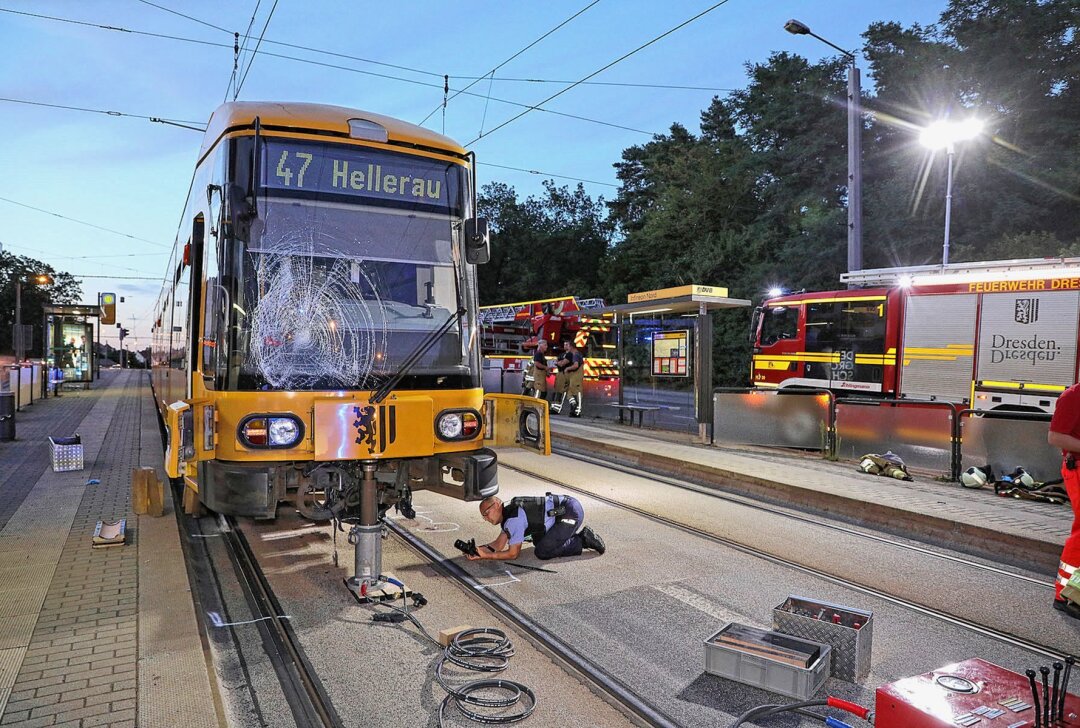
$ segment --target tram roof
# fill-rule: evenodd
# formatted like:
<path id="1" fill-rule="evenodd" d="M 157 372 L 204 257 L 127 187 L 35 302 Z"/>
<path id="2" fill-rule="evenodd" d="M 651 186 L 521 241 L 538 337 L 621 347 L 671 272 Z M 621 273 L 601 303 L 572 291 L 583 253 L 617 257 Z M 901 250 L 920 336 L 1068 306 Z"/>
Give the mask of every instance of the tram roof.
<path id="1" fill-rule="evenodd" d="M 201 159 L 226 131 L 233 128 L 251 126 L 257 116 L 262 127 L 302 131 L 331 132 L 346 138 L 350 137 L 349 121 L 356 118 L 374 122 L 386 129 L 390 141 L 440 149 L 458 155 L 466 155 L 466 150 L 454 140 L 425 128 L 387 116 L 362 110 L 330 105 L 293 102 L 229 102 L 218 107 L 211 115 L 199 155 Z"/>

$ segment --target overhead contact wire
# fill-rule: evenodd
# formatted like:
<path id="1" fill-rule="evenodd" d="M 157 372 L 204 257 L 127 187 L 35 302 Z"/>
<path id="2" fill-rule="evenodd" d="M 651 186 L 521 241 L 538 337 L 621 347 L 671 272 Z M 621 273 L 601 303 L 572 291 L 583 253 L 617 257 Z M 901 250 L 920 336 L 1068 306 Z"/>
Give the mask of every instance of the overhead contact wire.
<path id="1" fill-rule="evenodd" d="M 256 56 L 262 43 L 264 35 L 275 11 L 279 0 L 275 0 L 273 5 L 265 21 L 264 26 L 254 49 L 249 58 L 247 66 L 234 93 L 234 100 L 235 100 L 243 86 L 250 71 Z"/>
<path id="2" fill-rule="evenodd" d="M 462 90 L 456 92 L 450 99 L 451 100 L 460 94 L 464 93 L 470 88 L 481 80 L 493 75 L 497 70 L 522 54 L 550 35 L 578 17 L 599 2 L 599 0 L 595 0 L 540 36 L 518 51 L 494 67 L 487 73 L 482 76 L 476 78 Z M 439 107 L 437 107 L 420 121 L 418 125 L 423 125 L 431 115 L 437 112 Z"/>
<path id="3" fill-rule="evenodd" d="M 104 30 L 115 31 L 213 47 L 231 49 L 229 44 L 183 37 L 91 23 L 63 18 L 0 8 L 2 12 L 91 27 Z M 432 88 L 442 89 L 444 85 L 353 68 L 346 66 L 265 51 L 261 51 L 263 56 L 354 73 Z M 555 115 L 650 136 L 657 133 L 573 114 L 546 109 L 536 109 L 530 105 L 496 97 L 490 97 L 496 102 L 532 110 L 536 110 Z M 461 90 L 460 93 L 480 98 L 485 97 L 481 94 Z M 22 101 L 15 99 L 0 99 L 20 103 L 36 103 Z M 95 113 L 110 113 L 92 109 L 85 109 Z M 57 105 L 51 105 L 60 108 L 76 108 Z M 156 120 L 150 117 L 135 117 L 151 120 Z M 37 105 L 50 106 L 42 103 Z"/>
<path id="4" fill-rule="evenodd" d="M 728 3 L 731 0 L 722 0 L 700 13 L 643 44 L 570 85 L 495 127 L 484 136 L 487 136 L 519 119 L 534 110 L 539 110 L 541 106 L 569 91 L 584 82 L 603 72 L 680 29 L 692 23 L 716 9 Z M 484 137 L 478 137 L 465 145 L 467 147 Z"/>

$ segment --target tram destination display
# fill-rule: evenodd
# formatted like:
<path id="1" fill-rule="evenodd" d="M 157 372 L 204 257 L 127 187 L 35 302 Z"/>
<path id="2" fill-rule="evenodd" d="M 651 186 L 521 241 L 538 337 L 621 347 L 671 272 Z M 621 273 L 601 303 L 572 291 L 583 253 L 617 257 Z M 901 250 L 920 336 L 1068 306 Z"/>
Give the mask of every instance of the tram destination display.
<path id="1" fill-rule="evenodd" d="M 464 167 L 451 162 L 372 149 L 284 140 L 268 139 L 263 143 L 262 166 L 262 183 L 265 188 L 324 196 L 360 198 L 364 201 L 461 214 Z"/>

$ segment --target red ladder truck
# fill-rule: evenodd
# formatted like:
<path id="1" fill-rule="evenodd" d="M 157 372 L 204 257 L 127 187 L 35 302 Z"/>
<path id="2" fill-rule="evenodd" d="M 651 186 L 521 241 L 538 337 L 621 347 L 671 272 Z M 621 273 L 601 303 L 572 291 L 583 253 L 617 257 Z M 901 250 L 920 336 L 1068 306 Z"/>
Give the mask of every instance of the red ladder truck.
<path id="1" fill-rule="evenodd" d="M 602 308 L 605 302 L 599 298 L 588 299 L 565 296 L 555 298 L 480 307 L 481 341 L 485 374 L 494 371 L 521 373 L 522 377 L 528 372 L 538 340 L 543 338 L 549 341 L 548 357 L 552 360 L 562 353 L 564 342 L 573 339 L 584 356 L 584 395 L 586 400 L 618 401 L 619 365 L 612 356 L 616 348 L 612 314 L 591 316 L 588 309 Z"/>
<path id="2" fill-rule="evenodd" d="M 888 398 L 935 399 L 982 409 L 1052 412 L 1058 395 L 1077 380 L 1078 327 L 1080 323 L 1080 258 L 1049 258 L 866 270 L 842 274 L 841 282 L 872 287 L 771 297 L 756 309 L 752 331 L 752 385 L 757 388 L 810 387 Z"/>

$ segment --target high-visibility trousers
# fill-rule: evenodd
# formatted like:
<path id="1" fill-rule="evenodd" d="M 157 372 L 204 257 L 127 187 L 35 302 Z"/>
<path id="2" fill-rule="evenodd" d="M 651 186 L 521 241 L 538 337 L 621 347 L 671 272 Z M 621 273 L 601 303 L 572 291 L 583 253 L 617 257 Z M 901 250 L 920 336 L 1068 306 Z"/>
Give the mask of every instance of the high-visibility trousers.
<path id="1" fill-rule="evenodd" d="M 571 372 L 565 372 L 561 371 L 556 375 L 555 390 L 557 394 L 568 392 L 569 396 L 573 398 L 578 398 L 582 394 L 584 374 L 583 368 L 579 367 L 578 369 Z"/>
<path id="2" fill-rule="evenodd" d="M 1055 599 L 1061 599 L 1061 591 L 1070 578 L 1080 565 L 1080 469 L 1069 470 L 1063 463 L 1061 471 L 1066 491 L 1069 498 L 1074 517 L 1070 534 L 1065 541 L 1055 585 Z"/>
<path id="3" fill-rule="evenodd" d="M 532 375 L 534 379 L 533 387 L 537 390 L 537 392 L 543 393 L 547 391 L 547 369 L 541 369 L 534 364 L 532 367 Z"/>

